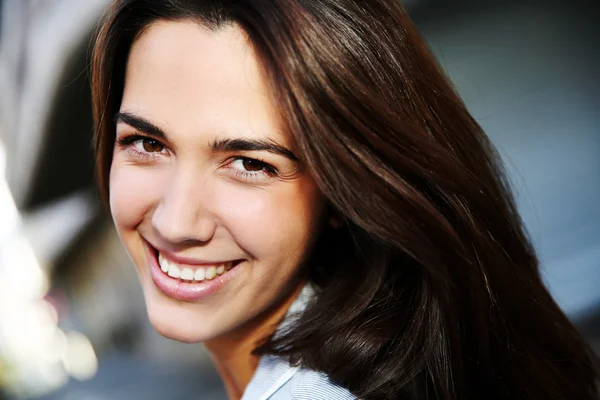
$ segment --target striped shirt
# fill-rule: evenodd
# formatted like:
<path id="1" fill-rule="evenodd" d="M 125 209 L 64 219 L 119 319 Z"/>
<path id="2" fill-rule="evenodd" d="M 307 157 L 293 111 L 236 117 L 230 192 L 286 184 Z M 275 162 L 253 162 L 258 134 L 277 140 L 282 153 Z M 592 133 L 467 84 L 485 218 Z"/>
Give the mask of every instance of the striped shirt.
<path id="1" fill-rule="evenodd" d="M 323 373 L 289 365 L 286 361 L 274 356 L 262 356 L 256 371 L 247 387 L 241 400 L 353 400 L 357 399 L 348 390 L 332 381 Z M 302 290 L 290 308 L 281 326 L 285 326 L 293 321 L 293 317 L 301 312 L 314 294 L 314 290 L 308 283 Z"/>
<path id="2" fill-rule="evenodd" d="M 243 395 L 242 400 L 353 400 L 357 399 L 348 390 L 331 381 L 325 374 L 301 368 L 292 367 L 286 362 L 275 357 L 264 356 L 260 362 L 258 368 Z"/>

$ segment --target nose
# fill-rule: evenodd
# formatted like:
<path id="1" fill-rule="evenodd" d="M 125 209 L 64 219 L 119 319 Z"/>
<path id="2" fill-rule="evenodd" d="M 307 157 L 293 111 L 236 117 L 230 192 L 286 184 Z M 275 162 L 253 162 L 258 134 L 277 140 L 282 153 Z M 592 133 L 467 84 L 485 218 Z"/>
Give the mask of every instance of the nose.
<path id="1" fill-rule="evenodd" d="M 153 213 L 152 220 L 152 226 L 161 239 L 172 244 L 207 242 L 214 236 L 217 225 L 215 216 L 211 209 L 211 191 L 209 187 L 209 180 L 200 178 L 195 174 L 177 171 L 168 184 L 164 185 L 162 196 Z"/>

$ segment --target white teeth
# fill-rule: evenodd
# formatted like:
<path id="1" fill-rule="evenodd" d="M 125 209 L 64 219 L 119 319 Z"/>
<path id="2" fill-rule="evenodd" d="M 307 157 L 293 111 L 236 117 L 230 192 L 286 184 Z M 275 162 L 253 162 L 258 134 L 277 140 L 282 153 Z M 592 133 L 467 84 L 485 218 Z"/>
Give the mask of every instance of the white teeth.
<path id="1" fill-rule="evenodd" d="M 199 281 L 203 281 L 205 278 L 205 272 L 204 268 L 200 268 L 198 269 L 197 269 L 194 275 L 194 280 Z"/>
<path id="2" fill-rule="evenodd" d="M 181 272 L 181 279 L 186 280 L 193 280 L 194 278 L 194 272 L 189 268 L 184 268 Z"/>
<path id="3" fill-rule="evenodd" d="M 233 267 L 232 263 L 228 263 L 222 264 L 217 267 L 213 266 L 205 268 L 206 267 L 200 267 L 195 270 L 187 267 L 181 267 L 176 264 L 169 261 L 159 253 L 158 256 L 158 262 L 161 270 L 169 276 L 176 279 L 181 279 L 187 281 L 201 281 L 214 279 L 217 275 L 221 275 L 228 271 Z"/>
<path id="4" fill-rule="evenodd" d="M 175 265 L 170 263 L 168 273 L 167 271 L 168 276 L 175 278 L 180 278 L 181 276 L 181 272 L 179 268 Z"/>
<path id="5" fill-rule="evenodd" d="M 206 269 L 205 278 L 211 280 L 209 279 L 213 279 L 216 275 L 216 268 L 213 266 Z"/>
<path id="6" fill-rule="evenodd" d="M 158 261 L 162 271 L 166 273 L 167 273 L 169 269 L 169 265 L 168 261 L 164 259 L 160 253 L 159 253 L 158 257 Z"/>

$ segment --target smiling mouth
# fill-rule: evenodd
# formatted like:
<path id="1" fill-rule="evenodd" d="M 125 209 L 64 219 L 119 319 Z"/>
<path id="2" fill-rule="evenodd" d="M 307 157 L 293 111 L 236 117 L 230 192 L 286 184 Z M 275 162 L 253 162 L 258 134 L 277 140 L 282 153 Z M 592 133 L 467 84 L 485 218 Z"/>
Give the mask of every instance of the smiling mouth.
<path id="1" fill-rule="evenodd" d="M 241 262 L 241 260 L 231 261 L 222 263 L 195 265 L 179 263 L 164 256 L 160 251 L 155 248 L 152 248 L 154 255 L 157 259 L 161 271 L 166 275 L 173 279 L 188 283 L 198 283 L 204 281 L 210 281 L 224 274 Z"/>

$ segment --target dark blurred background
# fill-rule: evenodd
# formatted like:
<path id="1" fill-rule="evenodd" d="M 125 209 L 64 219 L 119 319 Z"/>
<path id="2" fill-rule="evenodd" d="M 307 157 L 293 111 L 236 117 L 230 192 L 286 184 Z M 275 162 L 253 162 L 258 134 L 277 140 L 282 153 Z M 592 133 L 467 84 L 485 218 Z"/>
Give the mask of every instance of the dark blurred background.
<path id="1" fill-rule="evenodd" d="M 142 294 L 134 271 L 99 200 L 93 183 L 92 128 L 88 66 L 92 34 L 108 0 L 0 0 L 0 398 L 53 400 L 154 399 L 225 399 L 224 389 L 202 346 L 176 343 L 158 336 L 147 322 Z M 474 115 L 497 146 L 506 163 L 521 212 L 538 251 L 545 280 L 557 300 L 598 352 L 600 345 L 600 87 L 596 74 L 600 71 L 599 8 L 593 0 L 522 1 L 406 0 L 405 5 Z"/>

